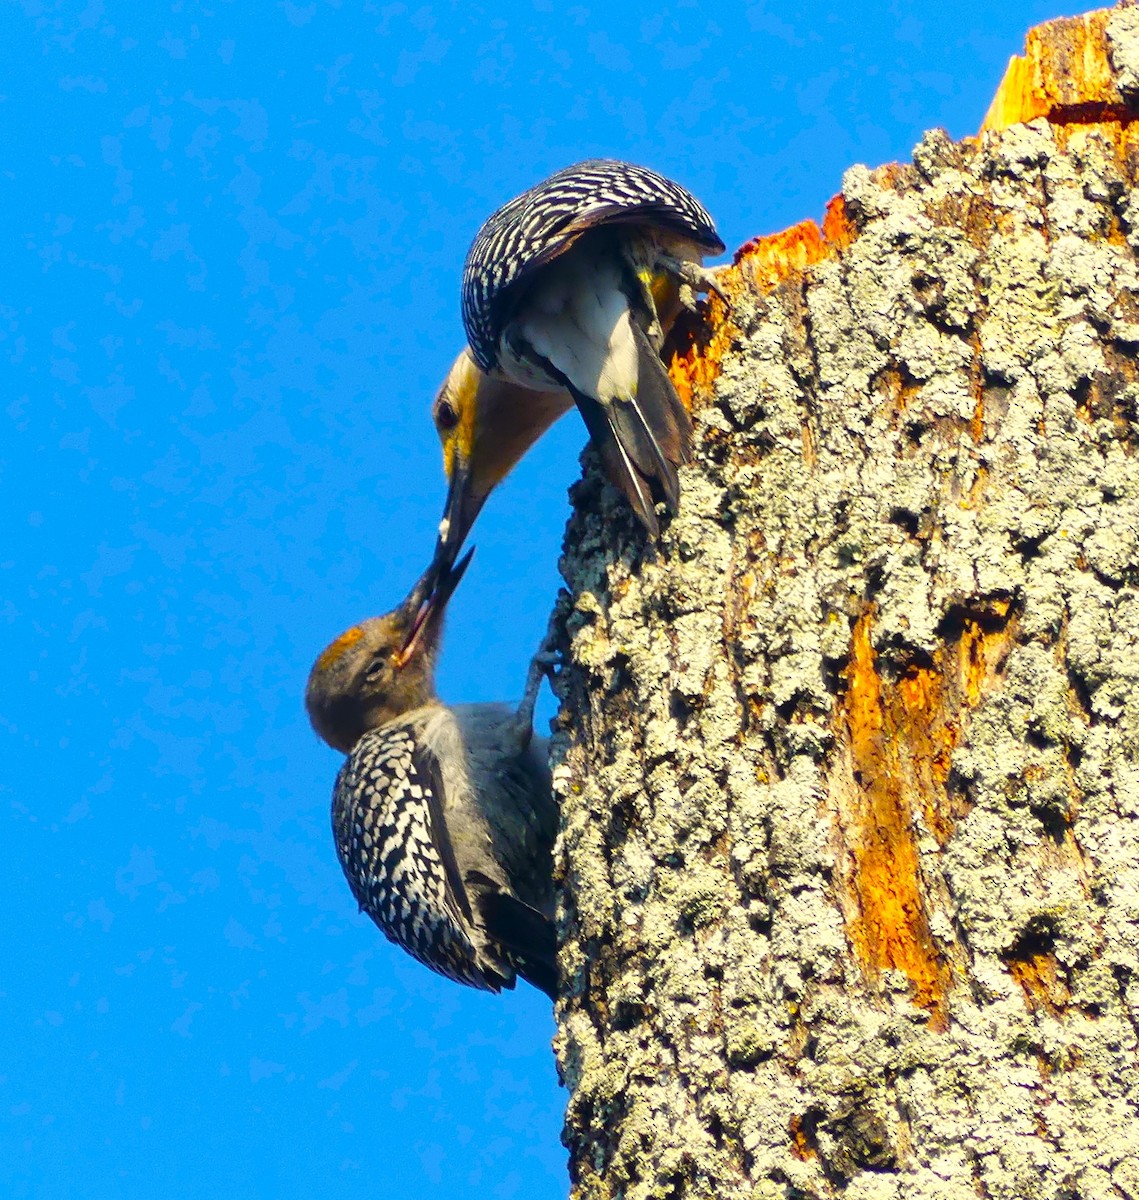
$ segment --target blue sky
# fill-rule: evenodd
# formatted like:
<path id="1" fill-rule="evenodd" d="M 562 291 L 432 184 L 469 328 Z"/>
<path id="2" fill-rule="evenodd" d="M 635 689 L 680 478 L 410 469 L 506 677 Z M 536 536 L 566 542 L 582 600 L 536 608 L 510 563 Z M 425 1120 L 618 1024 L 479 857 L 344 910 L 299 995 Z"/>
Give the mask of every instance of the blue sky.
<path id="1" fill-rule="evenodd" d="M 926 126 L 973 133 L 1026 27 L 1057 13 L 1044 3 L 923 3 L 682 5 L 310 3 L 8 3 L 0 6 L 0 650 L 0 813 L 3 970 L 0 979 L 0 1192 L 14 1197 L 335 1198 L 345 1195 L 554 1199 L 567 1191 L 549 1003 L 527 986 L 499 999 L 456 987 L 400 954 L 356 911 L 332 851 L 327 805 L 339 759 L 311 736 L 300 700 L 311 659 L 340 630 L 397 602 L 426 561 L 444 495 L 427 406 L 460 342 L 459 266 L 478 223 L 503 200 L 568 162 L 604 153 L 671 173 L 707 204 L 729 246 L 822 212 L 848 164 L 906 158 Z M 451 701 L 516 698 L 558 585 L 557 557 L 583 430 L 567 417 L 488 504 L 475 535 L 480 550 L 452 608 L 439 689 Z"/>

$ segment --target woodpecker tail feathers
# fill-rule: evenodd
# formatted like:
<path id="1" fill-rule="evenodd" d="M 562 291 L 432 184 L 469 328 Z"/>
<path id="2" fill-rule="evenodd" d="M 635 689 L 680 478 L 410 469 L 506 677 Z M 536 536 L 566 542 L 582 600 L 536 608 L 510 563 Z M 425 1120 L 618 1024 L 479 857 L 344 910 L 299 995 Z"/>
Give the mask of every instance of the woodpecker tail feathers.
<path id="1" fill-rule="evenodd" d="M 512 895 L 493 889 L 482 893 L 478 902 L 486 930 L 507 952 L 509 960 L 522 977 L 553 1000 L 557 997 L 556 935 L 553 921 Z"/>
<path id="2" fill-rule="evenodd" d="M 638 401 L 646 414 L 654 440 L 669 463 L 677 467 L 692 460 L 693 425 L 689 414 L 680 399 L 656 348 L 651 343 L 646 332 L 636 321 L 631 321 L 631 329 L 637 346 L 638 366 Z M 679 497 L 678 493 L 669 502 L 670 510 L 675 512 Z"/>
<path id="3" fill-rule="evenodd" d="M 678 510 L 680 490 L 676 467 L 691 460 L 692 423 L 661 361 L 638 322 L 630 321 L 637 350 L 637 389 L 634 398 L 615 398 L 602 402 L 569 385 L 610 481 L 622 492 L 652 537 L 659 535 L 659 524 L 653 507 L 658 496 L 672 514 Z"/>

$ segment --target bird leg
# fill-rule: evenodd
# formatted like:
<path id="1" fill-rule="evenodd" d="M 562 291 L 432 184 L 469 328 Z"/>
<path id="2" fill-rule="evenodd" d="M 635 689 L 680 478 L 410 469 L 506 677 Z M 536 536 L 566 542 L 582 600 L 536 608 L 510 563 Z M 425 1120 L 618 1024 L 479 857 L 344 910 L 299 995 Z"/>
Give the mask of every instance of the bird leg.
<path id="1" fill-rule="evenodd" d="M 551 628 L 547 633 L 529 666 L 524 694 L 516 713 L 515 721 L 524 745 L 528 744 L 533 730 L 533 715 L 536 702 L 543 679 L 553 679 L 553 669 L 560 661 L 560 654 L 554 647 L 554 636 Z"/>
<path id="2" fill-rule="evenodd" d="M 678 259 L 658 251 L 656 257 L 656 266 L 673 274 L 680 280 L 680 300 L 683 306 L 690 310 L 695 309 L 695 297 L 697 293 L 715 293 L 727 309 L 731 309 L 731 304 L 727 296 L 719 285 L 714 268 L 706 268 L 692 261 Z"/>

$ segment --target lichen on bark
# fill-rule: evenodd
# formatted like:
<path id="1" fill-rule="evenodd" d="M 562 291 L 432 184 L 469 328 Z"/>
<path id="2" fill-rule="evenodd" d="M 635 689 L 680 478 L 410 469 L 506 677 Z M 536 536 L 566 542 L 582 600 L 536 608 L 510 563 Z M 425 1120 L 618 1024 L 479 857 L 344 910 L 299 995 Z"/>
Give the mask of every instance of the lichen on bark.
<path id="1" fill-rule="evenodd" d="M 563 557 L 561 712 L 552 750 L 564 824 L 559 849 L 565 983 L 557 1047 L 569 1094 L 566 1135 L 577 1197 L 660 1197 L 1139 1198 L 1139 373 L 1139 127 L 1130 120 L 1139 54 L 1137 10 L 1126 8 L 1038 29 L 1044 63 L 1093 60 L 1070 46 L 1094 43 L 1107 94 L 957 143 L 930 132 L 905 166 L 851 169 L 821 231 L 810 225 L 744 248 L 729 276 L 730 312 L 716 300 L 672 369 L 698 420 L 698 460 L 684 472 L 682 509 L 653 550 L 588 461 Z"/>

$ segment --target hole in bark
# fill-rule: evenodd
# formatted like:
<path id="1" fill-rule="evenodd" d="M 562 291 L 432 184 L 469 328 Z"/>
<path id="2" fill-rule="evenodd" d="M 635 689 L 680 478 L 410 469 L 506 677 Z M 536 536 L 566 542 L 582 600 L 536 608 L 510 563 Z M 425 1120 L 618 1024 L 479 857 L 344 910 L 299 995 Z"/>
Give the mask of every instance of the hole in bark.
<path id="1" fill-rule="evenodd" d="M 1031 536 L 1013 535 L 1011 541 L 1014 549 L 1026 560 L 1038 558 L 1041 554 L 1041 547 L 1045 534 Z"/>
<path id="2" fill-rule="evenodd" d="M 719 1114 L 714 1112 L 708 1117 L 707 1128 L 709 1133 L 718 1147 L 723 1145 L 724 1132 L 722 1119 Z"/>
<path id="3" fill-rule="evenodd" d="M 1058 845 L 1064 842 L 1072 823 L 1070 814 L 1064 809 L 1054 806 L 1040 806 L 1030 805 L 1030 810 L 1040 823 L 1044 832 L 1052 841 Z"/>
<path id="4" fill-rule="evenodd" d="M 1030 918 L 1011 948 L 1005 956 L 1006 961 L 1015 961 L 1028 962 L 1039 957 L 1053 955 L 1056 939 L 1055 920 L 1046 914 L 1038 914 Z"/>
<path id="5" fill-rule="evenodd" d="M 724 976 L 723 966 L 719 964 L 706 962 L 703 967 L 703 975 L 705 979 L 716 981 L 722 981 Z"/>
<path id="6" fill-rule="evenodd" d="M 1116 963 L 1112 965 L 1111 972 L 1116 984 L 1119 997 L 1123 1003 L 1129 1007 L 1129 992 L 1134 976 L 1128 965 Z"/>
<path id="7" fill-rule="evenodd" d="M 1026 744 L 1037 749 L 1045 749 L 1051 744 L 1048 738 L 1037 728 L 1031 724 L 1026 728 L 1025 735 Z"/>
<path id="8" fill-rule="evenodd" d="M 1090 379 L 1085 378 L 1078 381 L 1071 391 L 1077 413 L 1086 419 L 1090 419 L 1094 416 L 1092 402 L 1092 388 Z"/>
<path id="9" fill-rule="evenodd" d="M 951 606 L 945 613 L 937 627 L 937 636 L 948 641 L 959 641 L 964 635 L 970 622 L 986 632 L 1000 632 L 1019 614 L 1021 606 L 1020 599 L 1010 593 L 995 592 L 974 597 L 965 602 Z"/>
<path id="10" fill-rule="evenodd" d="M 824 658 L 822 665 L 823 682 L 826 688 L 832 695 L 838 695 L 845 685 L 842 673 L 848 663 L 848 657 L 845 655 L 840 658 Z"/>
<path id="11" fill-rule="evenodd" d="M 910 510 L 900 507 L 894 507 L 889 514 L 889 520 L 904 530 L 909 536 L 916 536 L 919 530 L 920 520 L 920 515 Z"/>
<path id="12" fill-rule="evenodd" d="M 911 284 L 915 298 L 926 310 L 937 310 L 944 307 L 944 281 L 921 269 L 917 269 L 911 277 Z"/>
<path id="13" fill-rule="evenodd" d="M 789 723 L 796 710 L 798 702 L 798 695 L 792 697 L 792 698 L 774 706 L 776 713 L 783 722 Z"/>
<path id="14" fill-rule="evenodd" d="M 610 1020 L 615 1031 L 629 1032 L 643 1023 L 646 1016 L 645 1006 L 634 1002 L 621 1001 L 612 1008 Z"/>
<path id="15" fill-rule="evenodd" d="M 691 699 L 674 688 L 670 694 L 669 708 L 670 716 L 682 729 L 695 709 Z"/>
<path id="16" fill-rule="evenodd" d="M 756 907 L 748 911 L 747 920 L 748 926 L 753 932 L 763 935 L 768 935 L 772 928 L 772 915 L 770 909 L 766 907 Z"/>
<path id="17" fill-rule="evenodd" d="M 913 678 L 920 672 L 934 671 L 936 667 L 932 654 L 925 648 L 897 642 L 890 650 L 890 661 L 896 672 L 898 679 Z"/>
<path id="18" fill-rule="evenodd" d="M 634 808 L 629 800 L 617 798 L 612 801 L 607 826 L 607 845 L 621 845 L 625 840 L 630 829 L 634 828 L 636 823 Z"/>
<path id="19" fill-rule="evenodd" d="M 1069 667 L 1067 674 L 1070 690 L 1079 704 L 1084 714 L 1088 717 L 1089 721 L 1093 721 L 1091 693 L 1085 682 L 1075 670 Z M 1072 751 L 1076 751 L 1073 746 Z"/>
<path id="20" fill-rule="evenodd" d="M 1015 381 L 1009 373 L 983 362 L 982 367 L 982 386 L 988 388 L 1001 388 L 1011 391 Z"/>
<path id="21" fill-rule="evenodd" d="M 928 432 L 931 427 L 929 423 L 918 418 L 914 418 L 906 421 L 904 427 L 904 432 L 907 439 L 915 447 L 920 445 L 923 437 Z"/>
<path id="22" fill-rule="evenodd" d="M 970 780 L 959 772 L 955 767 L 951 766 L 945 781 L 946 794 L 953 800 L 957 801 L 959 806 L 956 811 L 964 813 L 972 803 L 972 798 L 970 792 Z"/>

